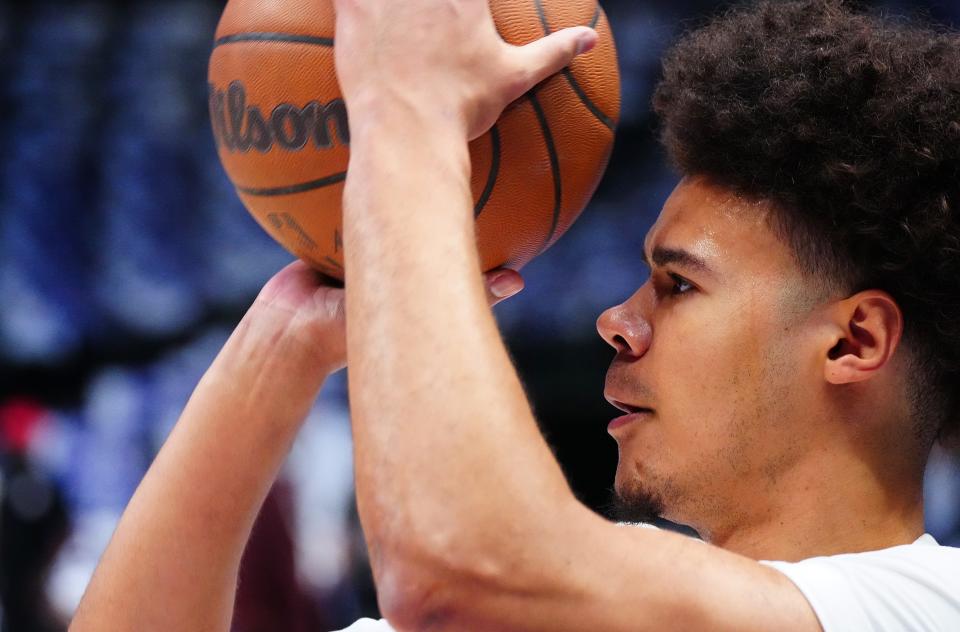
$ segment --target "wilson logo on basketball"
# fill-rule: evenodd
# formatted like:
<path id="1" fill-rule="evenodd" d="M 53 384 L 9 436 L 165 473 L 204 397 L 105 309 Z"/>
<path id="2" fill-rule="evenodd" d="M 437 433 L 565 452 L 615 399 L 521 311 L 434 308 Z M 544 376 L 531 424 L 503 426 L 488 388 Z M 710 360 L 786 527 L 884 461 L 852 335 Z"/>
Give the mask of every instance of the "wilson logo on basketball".
<path id="1" fill-rule="evenodd" d="M 276 146 L 289 151 L 302 151 L 311 141 L 317 149 L 331 149 L 336 142 L 345 146 L 349 145 L 350 139 L 346 105 L 342 99 L 335 99 L 325 104 L 318 101 L 311 101 L 301 108 L 286 102 L 277 106 L 266 116 L 257 105 L 248 105 L 246 89 L 241 81 L 233 81 L 225 92 L 209 84 L 209 102 L 213 131 L 218 147 L 225 147 L 229 152 L 246 153 L 253 151 L 268 153 Z"/>

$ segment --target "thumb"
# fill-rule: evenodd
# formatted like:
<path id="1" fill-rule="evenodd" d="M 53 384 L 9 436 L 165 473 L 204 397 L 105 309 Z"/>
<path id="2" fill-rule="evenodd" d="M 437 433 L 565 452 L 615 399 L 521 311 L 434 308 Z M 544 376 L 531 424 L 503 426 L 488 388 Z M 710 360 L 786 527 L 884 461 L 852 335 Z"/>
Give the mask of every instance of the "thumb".
<path id="1" fill-rule="evenodd" d="M 574 58 L 593 49 L 597 42 L 598 36 L 595 30 L 589 27 L 574 27 L 557 31 L 539 40 L 515 49 L 514 54 L 523 78 L 516 87 L 519 91 L 517 95 L 512 95 L 513 99 L 519 98 L 539 83 L 560 71 L 571 63 Z"/>

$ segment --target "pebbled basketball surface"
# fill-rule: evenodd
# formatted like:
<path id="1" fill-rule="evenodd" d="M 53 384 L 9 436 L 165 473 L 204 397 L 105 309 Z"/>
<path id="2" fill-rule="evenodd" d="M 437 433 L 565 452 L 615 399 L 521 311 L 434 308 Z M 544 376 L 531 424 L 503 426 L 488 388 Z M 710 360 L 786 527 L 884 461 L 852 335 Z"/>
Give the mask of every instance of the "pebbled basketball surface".
<path id="1" fill-rule="evenodd" d="M 344 103 L 336 80 L 333 52 L 334 14 L 329 0 L 230 0 L 222 16 L 211 55 L 209 81 L 211 119 L 220 157 L 245 206 L 264 229 L 294 254 L 332 277 L 343 278 L 343 256 L 341 200 L 349 157 L 349 130 Z M 470 144 L 478 247 L 484 269 L 506 266 L 518 269 L 551 246 L 568 230 L 592 197 L 609 159 L 620 111 L 620 93 L 615 44 L 604 11 L 592 0 L 491 0 L 491 9 L 500 35 L 510 44 L 523 45 L 564 27 L 592 25 L 600 35 L 597 47 L 511 105 L 488 133 Z"/>

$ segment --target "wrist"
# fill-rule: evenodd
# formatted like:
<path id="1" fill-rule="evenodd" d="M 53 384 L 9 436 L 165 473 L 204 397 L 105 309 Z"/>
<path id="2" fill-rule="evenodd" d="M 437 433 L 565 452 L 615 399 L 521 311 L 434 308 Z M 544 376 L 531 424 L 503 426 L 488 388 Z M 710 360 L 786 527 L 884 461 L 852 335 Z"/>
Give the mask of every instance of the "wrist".
<path id="1" fill-rule="evenodd" d="M 241 323 L 201 381 L 191 400 L 204 409 L 229 417 L 232 425 L 242 426 L 259 436 L 270 436 L 284 446 L 291 442 L 307 417 L 320 392 L 329 371 L 302 360 L 294 347 L 281 339 L 262 339 Z M 211 412 L 203 416 L 213 416 Z"/>
<path id="2" fill-rule="evenodd" d="M 447 177 L 456 176 L 470 178 L 470 165 L 467 132 L 463 117 L 453 108 L 434 101 L 419 102 L 415 97 L 407 96 L 390 99 L 381 95 L 362 97 L 350 103 L 351 137 L 351 156 L 350 171 L 372 169 L 381 174 L 393 173 L 406 179 L 439 168 L 440 172 L 434 171 L 431 180 L 445 173 Z"/>
<path id="3" fill-rule="evenodd" d="M 224 351 L 238 370 L 260 374 L 269 383 L 295 385 L 308 392 L 319 391 L 326 377 L 344 367 L 345 351 L 333 348 L 336 344 L 326 340 L 335 337 L 335 332 L 328 331 L 329 327 L 311 321 L 306 315 L 296 312 L 286 312 L 276 306 L 257 301 L 251 307 L 234 332 Z"/>
<path id="4" fill-rule="evenodd" d="M 417 138 L 424 135 L 439 136 L 466 143 L 468 133 L 465 116 L 454 107 L 437 100 L 436 95 L 422 96 L 404 92 L 379 90 L 370 90 L 351 96 L 348 101 L 351 126 L 351 146 L 368 141 L 377 142 L 386 139 L 401 137 Z"/>
<path id="5" fill-rule="evenodd" d="M 471 171 L 469 146 L 464 128 L 460 123 L 432 109 L 413 112 L 405 108 L 375 108 L 351 119 L 352 131 L 356 126 L 357 134 L 351 133 L 351 153 L 344 207 L 345 213 L 350 214 L 350 209 L 363 209 L 365 215 L 368 209 L 378 207 L 373 201 L 381 192 L 390 191 L 391 196 L 401 195 L 412 205 L 416 197 L 428 190 L 439 196 L 438 186 L 454 187 L 469 194 Z"/>

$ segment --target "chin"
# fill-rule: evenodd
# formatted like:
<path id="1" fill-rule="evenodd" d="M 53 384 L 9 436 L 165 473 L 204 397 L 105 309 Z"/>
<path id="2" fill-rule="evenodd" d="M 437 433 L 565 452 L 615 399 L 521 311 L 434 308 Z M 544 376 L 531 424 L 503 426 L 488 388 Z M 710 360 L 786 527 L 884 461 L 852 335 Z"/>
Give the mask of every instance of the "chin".
<path id="1" fill-rule="evenodd" d="M 642 523 L 649 523 L 661 519 L 666 510 L 664 496 L 657 486 L 641 478 L 637 472 L 624 472 L 622 467 L 618 467 L 614 488 L 614 493 L 605 513 L 608 518 L 619 522 Z"/>

